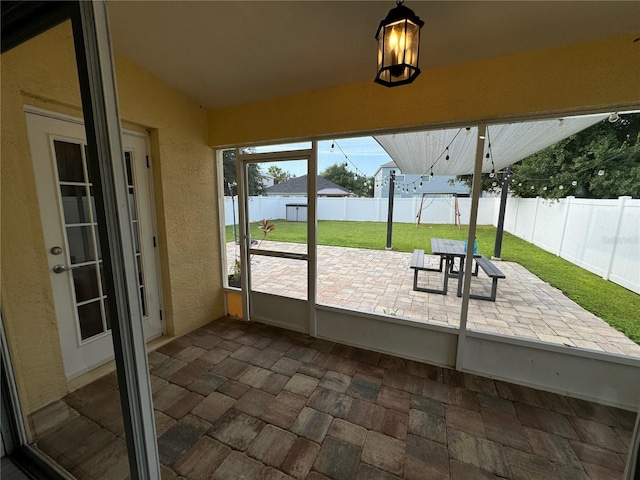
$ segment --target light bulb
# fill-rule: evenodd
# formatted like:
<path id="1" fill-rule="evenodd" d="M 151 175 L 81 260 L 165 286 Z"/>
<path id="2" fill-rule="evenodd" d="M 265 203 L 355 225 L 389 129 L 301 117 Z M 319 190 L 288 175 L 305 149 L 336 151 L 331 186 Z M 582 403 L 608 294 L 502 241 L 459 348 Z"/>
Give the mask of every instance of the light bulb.
<path id="1" fill-rule="evenodd" d="M 497 182 L 494 181 L 492 184 L 493 187 L 496 187 L 497 186 Z"/>
<path id="2" fill-rule="evenodd" d="M 330 152 L 333 153 L 334 151 L 335 144 L 333 143 L 332 143 L 330 148 Z"/>
<path id="3" fill-rule="evenodd" d="M 558 119 L 558 125 L 559 127 L 563 127 L 564 125 L 564 120 L 565 119 L 562 118 Z"/>
<path id="4" fill-rule="evenodd" d="M 354 180 L 357 181 L 358 179 L 358 175 L 356 175 L 358 174 L 354 175 Z"/>
<path id="5" fill-rule="evenodd" d="M 522 185 L 522 183 L 518 183 L 518 186 L 521 187 Z"/>
<path id="6" fill-rule="evenodd" d="M 530 188 L 531 190 L 535 190 L 533 189 L 536 187 L 532 186 Z"/>
<path id="7" fill-rule="evenodd" d="M 465 135 L 469 135 L 471 130 L 471 127 L 466 127 L 465 130 Z"/>
<path id="8" fill-rule="evenodd" d="M 495 173 L 493 170 L 489 175 L 490 178 L 494 178 L 495 177 Z"/>
<path id="9" fill-rule="evenodd" d="M 557 188 L 559 188 L 559 190 L 563 190 L 564 186 L 563 188 L 563 185 L 561 185 Z"/>
<path id="10" fill-rule="evenodd" d="M 603 176 L 605 172 L 604 170 L 599 170 L 598 173 L 599 176 Z"/>
<path id="11" fill-rule="evenodd" d="M 545 192 L 547 190 L 547 186 L 544 186 L 543 189 Z"/>
<path id="12" fill-rule="evenodd" d="M 573 180 L 575 181 L 572 181 L 572 186 L 577 186 L 577 181 Z"/>

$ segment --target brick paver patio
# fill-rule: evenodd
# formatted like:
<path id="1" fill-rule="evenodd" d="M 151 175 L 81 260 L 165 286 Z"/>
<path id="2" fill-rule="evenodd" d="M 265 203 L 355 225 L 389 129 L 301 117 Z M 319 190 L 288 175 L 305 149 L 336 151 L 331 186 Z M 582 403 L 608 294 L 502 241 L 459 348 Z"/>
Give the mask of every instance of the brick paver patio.
<path id="1" fill-rule="evenodd" d="M 640 346 L 568 298 L 559 290 L 544 282 L 515 262 L 496 262 L 507 278 L 499 281 L 496 302 L 470 299 L 468 329 L 527 338 L 592 350 L 640 357 Z M 457 280 L 450 280 L 448 295 L 443 295 L 413 291 L 413 271 L 409 269 L 411 253 L 326 246 L 318 246 L 318 302 L 353 309 L 397 316 L 421 322 L 458 326 L 462 299 L 456 296 Z M 255 255 L 252 261 L 252 285 L 255 290 L 289 297 L 306 299 L 306 267 L 304 262 Z M 264 241 L 260 248 L 290 252 L 304 252 L 306 245 Z M 481 273 L 472 280 L 472 293 L 488 294 L 491 284 L 490 279 Z M 420 286 L 440 287 L 442 274 L 422 271 Z M 231 243 L 227 245 L 228 258 L 234 259 L 238 247 Z M 437 265 L 438 257 L 431 256 L 432 265 Z"/>
<path id="2" fill-rule="evenodd" d="M 260 324 L 222 319 L 175 340 L 149 355 L 162 479 L 331 480 L 418 479 L 423 480 L 530 479 L 576 480 L 621 479 L 636 414 L 631 412 L 321 340 Z M 110 374 L 30 416 L 30 421 L 38 447 L 80 479 L 123 480 L 129 475 L 115 376 Z"/>

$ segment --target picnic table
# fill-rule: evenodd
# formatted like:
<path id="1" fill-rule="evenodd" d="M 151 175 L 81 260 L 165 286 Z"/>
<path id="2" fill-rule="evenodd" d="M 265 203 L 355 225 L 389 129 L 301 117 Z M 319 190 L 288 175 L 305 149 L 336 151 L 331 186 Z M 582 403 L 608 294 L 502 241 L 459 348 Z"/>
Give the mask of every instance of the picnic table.
<path id="1" fill-rule="evenodd" d="M 464 241 L 438 238 L 431 238 L 431 254 L 440 256 L 439 267 L 426 267 L 424 260 L 424 250 L 414 250 L 410 266 L 414 271 L 413 290 L 447 295 L 449 278 L 458 278 L 457 294 L 459 298 L 462 294 L 462 283 L 464 268 L 464 259 L 466 254 Z M 497 280 L 506 277 L 490 260 L 478 253 L 474 253 L 475 268 L 472 272 L 472 276 L 477 276 L 479 267 L 492 279 L 492 288 L 490 296 L 478 295 L 470 295 L 470 298 L 495 301 L 497 290 Z M 430 271 L 444 273 L 444 280 L 442 289 L 418 287 L 418 275 L 419 271 Z M 456 259 L 458 264 L 456 269 Z"/>

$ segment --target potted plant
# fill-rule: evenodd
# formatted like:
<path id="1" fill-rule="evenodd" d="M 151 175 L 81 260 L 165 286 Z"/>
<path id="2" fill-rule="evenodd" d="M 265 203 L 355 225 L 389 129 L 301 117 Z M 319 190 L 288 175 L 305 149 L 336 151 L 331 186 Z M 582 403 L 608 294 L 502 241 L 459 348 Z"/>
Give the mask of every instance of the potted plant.
<path id="1" fill-rule="evenodd" d="M 241 288 L 241 282 L 242 266 L 239 257 L 236 255 L 233 265 L 232 273 L 228 275 L 228 283 L 229 287 Z M 262 243 L 270 232 L 276 229 L 276 224 L 269 219 L 264 219 L 257 223 L 262 233 L 262 237 L 256 248 L 259 248 Z M 251 241 L 252 245 L 256 241 Z M 253 259 L 253 254 L 250 258 Z"/>
<path id="2" fill-rule="evenodd" d="M 241 288 L 241 265 L 240 260 L 237 256 L 234 261 L 232 273 L 228 275 L 228 283 L 229 287 Z"/>

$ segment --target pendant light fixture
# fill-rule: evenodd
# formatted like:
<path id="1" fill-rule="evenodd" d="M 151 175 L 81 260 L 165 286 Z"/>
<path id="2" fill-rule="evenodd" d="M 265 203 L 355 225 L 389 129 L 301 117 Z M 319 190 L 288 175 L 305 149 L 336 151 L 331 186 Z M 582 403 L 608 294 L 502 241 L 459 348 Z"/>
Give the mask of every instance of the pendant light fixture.
<path id="1" fill-rule="evenodd" d="M 420 30 L 424 23 L 413 11 L 403 5 L 403 0 L 396 0 L 396 7 L 390 10 L 386 18 L 381 21 L 375 38 L 378 42 L 378 67 L 375 82 L 390 87 L 411 83 L 421 73 L 418 66 L 420 38 Z"/>

